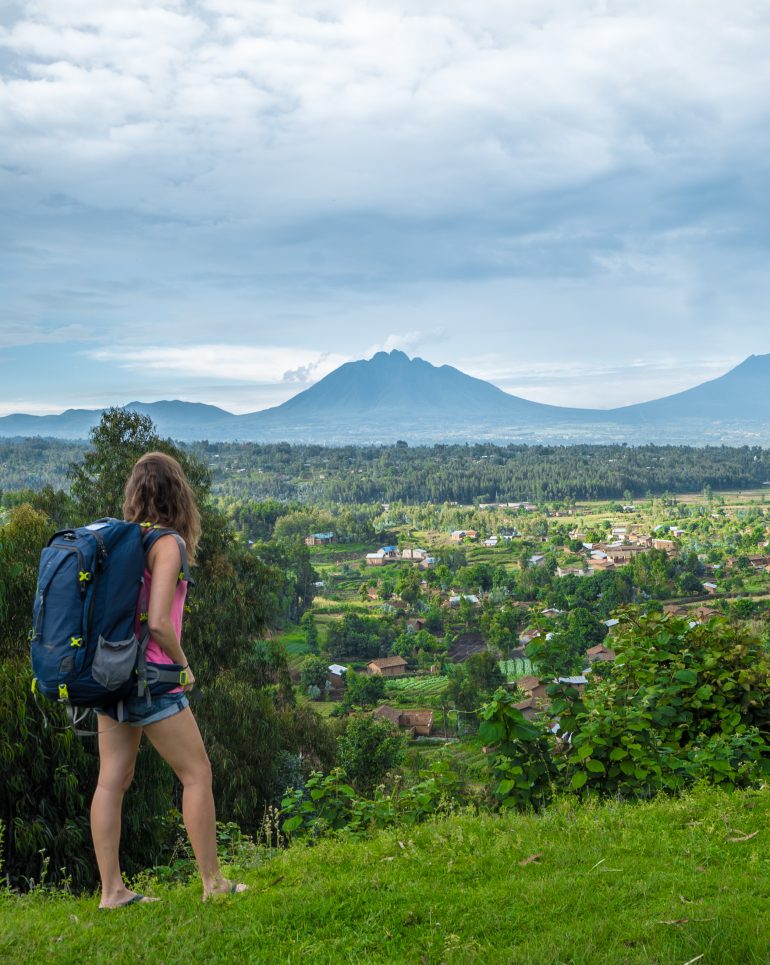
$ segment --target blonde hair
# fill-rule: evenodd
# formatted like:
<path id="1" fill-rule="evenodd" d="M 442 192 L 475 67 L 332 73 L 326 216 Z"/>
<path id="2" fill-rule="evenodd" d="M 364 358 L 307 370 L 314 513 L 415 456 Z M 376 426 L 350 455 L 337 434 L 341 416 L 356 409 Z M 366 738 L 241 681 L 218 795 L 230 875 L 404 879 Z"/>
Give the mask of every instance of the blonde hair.
<path id="1" fill-rule="evenodd" d="M 176 530 L 185 541 L 192 562 L 201 536 L 200 515 L 193 491 L 179 462 L 163 452 L 148 452 L 136 462 L 125 486 L 123 508 L 124 519 L 131 522 L 149 522 Z"/>

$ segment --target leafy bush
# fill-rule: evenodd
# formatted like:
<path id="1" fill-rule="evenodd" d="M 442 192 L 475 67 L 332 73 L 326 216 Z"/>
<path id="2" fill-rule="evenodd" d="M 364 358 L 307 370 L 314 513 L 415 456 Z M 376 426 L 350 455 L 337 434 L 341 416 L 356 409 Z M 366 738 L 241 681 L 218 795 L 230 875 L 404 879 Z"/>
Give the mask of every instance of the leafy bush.
<path id="1" fill-rule="evenodd" d="M 550 713 L 559 716 L 562 731 L 572 735 L 565 769 L 571 789 L 583 794 L 591 790 L 622 795 L 647 795 L 659 790 L 677 790 L 698 780 L 744 787 L 770 774 L 770 690 L 770 658 L 758 639 L 722 618 L 691 626 L 686 619 L 632 613 L 626 616 L 612 643 L 618 656 L 610 670 L 592 680 L 582 700 L 572 687 L 557 694 Z"/>
<path id="2" fill-rule="evenodd" d="M 457 775 L 445 760 L 438 760 L 419 772 L 421 780 L 407 787 L 398 778 L 391 789 L 376 788 L 371 797 L 359 796 L 348 781 L 344 769 L 336 768 L 326 775 L 316 772 L 311 775 L 304 789 L 291 789 L 281 803 L 282 830 L 291 838 L 304 837 L 319 837 L 331 832 L 340 831 L 356 836 L 363 836 L 375 829 L 399 825 L 417 824 L 431 816 L 449 811 L 467 802 L 467 796 Z"/>
<path id="3" fill-rule="evenodd" d="M 90 792 L 96 782 L 98 758 L 93 741 L 76 739 L 59 705 L 45 704 L 45 714 L 36 706 L 30 689 L 31 672 L 25 663 L 7 661 L 0 664 L 0 765 L 4 774 L 0 786 L 0 822 L 6 827 L 5 872 L 12 884 L 21 887 L 31 880 L 40 880 L 42 867 L 48 865 L 48 879 L 53 883 L 67 879 L 77 888 L 93 887 L 97 882 L 95 861 L 92 854 L 89 821 Z M 167 836 L 166 817 L 171 804 L 173 774 L 152 749 L 146 745 L 140 750 L 134 787 L 141 789 L 140 793 L 128 791 L 123 816 L 122 858 L 129 874 L 158 861 Z"/>
<path id="4" fill-rule="evenodd" d="M 354 612 L 346 612 L 341 621 L 332 621 L 328 626 L 327 647 L 332 657 L 353 657 L 367 660 L 388 654 L 395 634 L 390 622 L 385 619 L 361 616 Z"/>
<path id="5" fill-rule="evenodd" d="M 356 789 L 361 792 L 369 792 L 395 767 L 400 763 L 404 755 L 404 737 L 394 730 L 389 721 L 375 719 L 369 716 L 351 717 L 343 735 L 338 738 L 338 762 Z"/>
<path id="6" fill-rule="evenodd" d="M 363 707 L 372 706 L 380 701 L 385 693 L 386 683 L 385 678 L 380 675 L 375 674 L 357 673 L 351 669 L 346 672 L 345 679 L 346 687 L 344 701 L 345 707 L 356 706 Z"/>
<path id="7" fill-rule="evenodd" d="M 558 775 L 557 768 L 551 755 L 552 736 L 542 722 L 529 722 L 515 706 L 516 697 L 500 687 L 479 712 L 482 721 L 479 728 L 479 737 L 487 744 L 492 755 L 490 767 L 495 783 L 493 794 L 502 808 L 540 808 L 551 800 Z"/>

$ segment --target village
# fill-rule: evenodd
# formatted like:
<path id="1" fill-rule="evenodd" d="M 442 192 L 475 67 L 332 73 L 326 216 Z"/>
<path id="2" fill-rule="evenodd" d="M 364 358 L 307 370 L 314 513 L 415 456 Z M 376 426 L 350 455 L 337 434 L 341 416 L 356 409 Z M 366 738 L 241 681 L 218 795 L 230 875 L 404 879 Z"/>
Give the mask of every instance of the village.
<path id="1" fill-rule="evenodd" d="M 420 518 L 415 508 L 384 506 L 393 540 L 356 555 L 331 531 L 308 533 L 304 539 L 320 578 L 312 610 L 314 650 L 306 651 L 300 634 L 289 635 L 294 679 L 301 686 L 309 677 L 302 664 L 315 664 L 314 684 L 304 688 L 321 714 L 352 706 L 345 696 L 349 674 L 377 679 L 368 702 L 360 704 L 414 740 L 455 739 L 473 731 L 467 706 L 457 700 L 469 661 L 491 653 L 497 673 L 490 673 L 476 696 L 477 700 L 499 685 L 519 698 L 514 706 L 529 720 L 549 707 L 548 687 L 555 682 L 582 692 L 596 666 L 614 661 L 613 639 L 627 606 L 638 606 L 701 624 L 718 617 L 751 620 L 765 609 L 770 588 L 769 528 L 757 494 L 718 505 L 695 496 L 664 507 L 661 500 L 618 505 L 590 504 L 566 509 L 526 502 L 487 503 L 453 508 L 454 519 L 468 518 L 474 525 L 444 530 L 402 523 Z M 318 677 L 319 661 L 326 657 L 324 681 Z M 356 622 L 358 636 L 346 632 Z"/>

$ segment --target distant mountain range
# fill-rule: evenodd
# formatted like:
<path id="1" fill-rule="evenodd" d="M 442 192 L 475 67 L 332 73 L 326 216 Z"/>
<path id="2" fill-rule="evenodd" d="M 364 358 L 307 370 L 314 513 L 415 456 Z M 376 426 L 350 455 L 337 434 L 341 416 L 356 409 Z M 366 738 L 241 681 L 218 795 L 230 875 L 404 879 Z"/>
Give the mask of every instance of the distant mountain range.
<path id="1" fill-rule="evenodd" d="M 177 401 L 146 403 L 134 402 L 124 407 L 151 416 L 161 435 L 183 440 L 338 443 L 391 443 L 399 439 L 414 443 L 478 441 L 562 444 L 582 442 L 601 442 L 770 445 L 770 355 L 752 356 L 720 377 L 673 395 L 644 403 L 607 410 L 581 409 L 547 405 L 520 398 L 447 365 L 439 366 L 397 351 L 376 353 L 371 359 L 346 363 L 309 388 L 277 407 L 238 416 L 214 406 Z M 42 436 L 83 440 L 100 418 L 102 410 L 69 409 L 57 416 L 12 415 L 0 418 L 0 436 Z"/>

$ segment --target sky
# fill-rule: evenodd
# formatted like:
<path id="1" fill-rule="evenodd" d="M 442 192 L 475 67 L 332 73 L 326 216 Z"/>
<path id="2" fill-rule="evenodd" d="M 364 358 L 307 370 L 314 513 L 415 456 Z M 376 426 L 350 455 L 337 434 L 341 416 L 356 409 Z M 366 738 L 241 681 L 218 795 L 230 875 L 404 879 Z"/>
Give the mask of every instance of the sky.
<path id="1" fill-rule="evenodd" d="M 0 0 L 0 415 L 180 398 L 246 413 L 279 404 L 345 362 L 395 348 L 491 381 L 506 391 L 542 402 L 603 408 L 659 397 L 717 376 L 750 355 L 770 353 L 770 217 L 770 5 L 761 0 L 456 0 L 301 0 Z"/>

